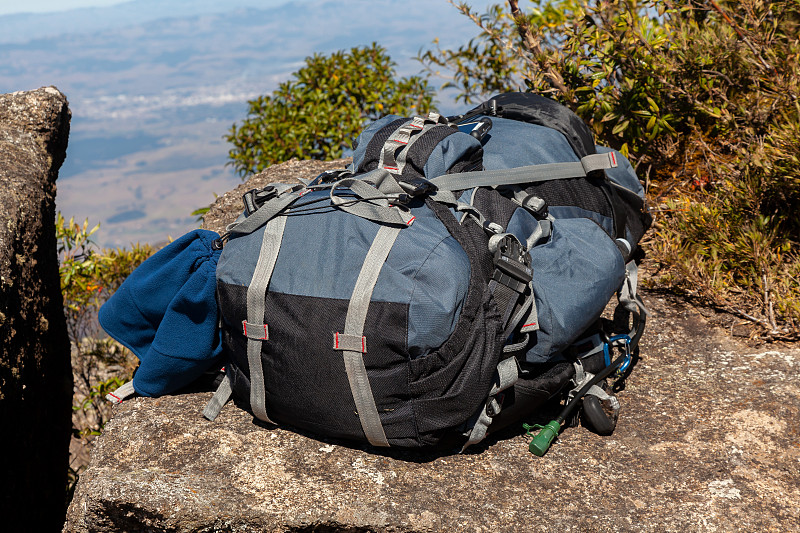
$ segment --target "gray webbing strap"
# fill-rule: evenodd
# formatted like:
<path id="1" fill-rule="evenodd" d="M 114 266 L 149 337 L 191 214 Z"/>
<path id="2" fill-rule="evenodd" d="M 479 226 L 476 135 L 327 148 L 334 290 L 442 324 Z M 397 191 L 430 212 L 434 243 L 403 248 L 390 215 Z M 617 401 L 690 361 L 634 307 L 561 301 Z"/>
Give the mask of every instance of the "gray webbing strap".
<path id="1" fill-rule="evenodd" d="M 534 332 L 540 329 L 538 318 L 538 313 L 535 299 L 535 295 L 532 283 L 531 286 L 530 291 L 531 306 L 526 318 L 522 320 L 522 324 L 519 331 L 524 334 Z"/>
<path id="2" fill-rule="evenodd" d="M 408 150 L 416 141 L 420 137 L 428 130 L 432 127 L 439 125 L 447 125 L 447 120 L 439 114 L 432 112 L 425 118 L 419 116 L 415 117 L 409 122 L 396 129 L 389 137 L 382 148 L 377 168 L 386 170 L 394 174 L 402 174 L 405 164 Z M 402 147 L 401 153 L 396 156 L 397 150 Z"/>
<path id="3" fill-rule="evenodd" d="M 250 380 L 250 405 L 254 415 L 261 420 L 272 423 L 266 412 L 265 399 L 266 394 L 261 356 L 263 340 L 267 340 L 267 327 L 264 323 L 265 315 L 265 301 L 267 288 L 278 256 L 286 223 L 286 216 L 269 219 L 265 228 L 259 257 L 247 293 L 247 318 L 245 328 L 245 332 L 248 324 L 260 334 L 258 335 L 247 335 L 247 351 Z"/>
<path id="4" fill-rule="evenodd" d="M 430 180 L 439 190 L 464 190 L 472 188 L 485 186 L 494 187 L 505 185 L 512 185 L 554 180 L 584 177 L 594 171 L 617 167 L 617 159 L 613 152 L 602 154 L 593 154 L 583 157 L 580 162 L 568 162 L 533 165 L 501 170 L 489 170 L 441 175 Z"/>
<path id="5" fill-rule="evenodd" d="M 227 374 L 226 374 L 209 402 L 206 406 L 202 413 L 205 418 L 212 421 L 218 416 L 222 408 L 230 398 L 232 394 L 232 389 L 230 379 Z"/>
<path id="6" fill-rule="evenodd" d="M 468 447 L 484 439 L 494 416 L 500 412 L 501 406 L 497 400 L 496 395 L 514 385 L 518 378 L 518 367 L 515 357 L 510 357 L 501 361 L 498 365 L 495 374 L 495 381 L 489 393 L 489 397 L 469 435 L 468 440 L 462 448 L 462 452 Z"/>
<path id="7" fill-rule="evenodd" d="M 436 127 L 448 127 L 443 123 L 433 123 L 427 122 L 419 133 L 411 137 L 409 141 L 396 157 L 397 166 L 400 170 L 399 173 L 401 173 L 406 164 L 406 163 L 410 150 L 414 144 L 424 136 L 425 136 L 427 132 Z"/>
<path id="8" fill-rule="evenodd" d="M 118 404 L 134 394 L 135 392 L 132 381 L 128 381 L 114 391 L 106 395 L 105 398 L 109 401 L 115 404 Z"/>
<path id="9" fill-rule="evenodd" d="M 410 122 L 403 125 L 393 132 L 384 144 L 381 150 L 378 164 L 378 168 L 386 170 L 392 173 L 398 174 L 402 173 L 403 167 L 395 160 L 395 153 L 399 147 L 408 145 L 414 133 L 423 129 L 425 120 L 421 117 L 414 117 Z"/>
<path id="10" fill-rule="evenodd" d="M 514 315 L 511 319 L 506 327 L 505 331 L 510 335 L 518 326 L 520 333 L 524 334 L 533 332 L 539 329 L 538 318 L 538 314 L 535 301 L 535 295 L 533 289 L 533 282 L 528 283 L 528 291 L 524 296 L 523 302 L 515 308 Z"/>
<path id="11" fill-rule="evenodd" d="M 366 345 L 366 337 L 362 336 L 357 336 L 342 334 L 335 332 L 334 335 L 334 341 L 333 348 L 336 350 L 352 351 L 357 352 L 366 353 L 367 350 Z"/>
<path id="12" fill-rule="evenodd" d="M 278 214 L 308 191 L 304 185 L 296 185 L 278 194 L 278 196 L 268 201 L 248 217 L 238 223 L 227 228 L 230 233 L 239 234 L 247 234 L 251 233 L 259 228 Z"/>
<path id="13" fill-rule="evenodd" d="M 351 178 L 346 178 L 333 185 L 330 192 L 331 203 L 339 209 L 363 218 L 380 223 L 407 226 L 411 224 L 415 217 L 406 209 L 399 206 L 390 205 L 386 194 L 361 179 Z M 337 195 L 336 191 L 341 188 L 346 188 L 358 198 Z"/>
<path id="14" fill-rule="evenodd" d="M 642 302 L 637 296 L 638 274 L 638 267 L 634 261 L 630 261 L 626 266 L 626 278 L 618 295 L 619 303 L 627 310 L 636 313 L 640 312 L 645 315 L 648 313 Z"/>
<path id="15" fill-rule="evenodd" d="M 574 388 L 570 390 L 568 396 L 570 400 L 596 375 L 585 371 L 583 364 L 579 361 L 575 361 L 573 365 L 575 369 L 575 377 L 573 378 Z M 611 406 L 614 410 L 619 410 L 619 404 L 618 400 L 615 396 L 610 395 L 597 384 L 591 386 L 585 394 L 594 396 L 601 400 L 605 400 L 610 402 Z"/>
<path id="16" fill-rule="evenodd" d="M 366 341 L 363 337 L 364 326 L 373 291 L 383 265 L 401 229 L 401 227 L 381 226 L 368 252 L 356 282 L 349 304 L 343 334 L 334 333 L 334 345 L 342 349 L 346 371 L 361 425 L 367 439 L 374 446 L 389 446 L 379 416 L 363 359 L 363 354 L 366 350 Z M 343 339 L 347 346 L 342 346 Z"/>

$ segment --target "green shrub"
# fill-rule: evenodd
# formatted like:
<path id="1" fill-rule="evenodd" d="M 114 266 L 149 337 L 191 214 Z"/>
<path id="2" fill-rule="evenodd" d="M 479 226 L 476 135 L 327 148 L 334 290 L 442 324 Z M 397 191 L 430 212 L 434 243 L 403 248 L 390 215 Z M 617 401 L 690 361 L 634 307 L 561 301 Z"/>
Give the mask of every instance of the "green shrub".
<path id="1" fill-rule="evenodd" d="M 58 212 L 56 224 L 61 283 L 67 327 L 72 349 L 72 368 L 75 381 L 73 400 L 73 434 L 86 444 L 99 433 L 111 414 L 111 406 L 103 397 L 131 378 L 138 361 L 128 350 L 102 332 L 97 320 L 97 313 L 100 307 L 134 269 L 153 253 L 151 246 L 135 244 L 131 249 L 99 249 L 91 239 L 100 226 L 89 227 L 88 220 L 79 225 L 72 218 L 68 221 Z M 71 495 L 83 464 L 70 464 L 67 496 Z"/>
<path id="2" fill-rule="evenodd" d="M 229 162 L 242 177 L 260 171 L 273 164 L 293 159 L 338 159 L 367 122 L 391 113 L 403 115 L 427 113 L 431 104 L 432 92 L 425 80 L 417 76 L 395 79 L 395 65 L 382 47 L 373 43 L 370 47 L 357 47 L 347 51 L 338 51 L 328 56 L 316 54 L 306 59 L 304 67 L 294 74 L 292 80 L 282 83 L 272 95 L 261 96 L 249 102 L 248 117 L 239 125 L 234 124 L 226 138 L 233 146 L 229 153 Z"/>

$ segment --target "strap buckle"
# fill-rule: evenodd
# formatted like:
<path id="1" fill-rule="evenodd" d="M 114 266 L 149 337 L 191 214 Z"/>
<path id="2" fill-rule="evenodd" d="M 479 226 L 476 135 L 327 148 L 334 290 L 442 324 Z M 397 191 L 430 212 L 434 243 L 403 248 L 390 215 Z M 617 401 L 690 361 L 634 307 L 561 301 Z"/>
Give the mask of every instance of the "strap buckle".
<path id="1" fill-rule="evenodd" d="M 278 193 L 277 189 L 273 185 L 269 185 L 261 189 L 251 189 L 242 196 L 243 204 L 244 202 L 246 216 L 249 216 L 260 208 L 264 203 L 273 198 L 277 197 Z"/>
<path id="2" fill-rule="evenodd" d="M 516 237 L 510 234 L 506 234 L 497 245 L 494 255 L 493 262 L 496 268 L 493 278 L 496 281 L 505 285 L 519 293 L 523 293 L 533 277 L 532 269 L 530 266 L 530 257 L 525 248 Z"/>
<path id="3" fill-rule="evenodd" d="M 335 169 L 322 172 L 306 185 L 310 187 L 333 183 L 340 180 L 345 174 L 353 174 L 349 169 Z"/>
<path id="4" fill-rule="evenodd" d="M 615 374 L 620 377 L 627 369 L 631 363 L 632 358 L 631 349 L 631 337 L 626 334 L 611 336 L 604 344 L 603 347 L 605 366 L 609 366 L 611 363 L 611 347 L 614 346 L 621 348 L 625 359 Z"/>
<path id="5" fill-rule="evenodd" d="M 419 196 L 424 196 L 436 192 L 437 188 L 431 181 L 421 177 L 414 177 L 408 179 L 398 180 L 398 184 L 411 199 Z"/>

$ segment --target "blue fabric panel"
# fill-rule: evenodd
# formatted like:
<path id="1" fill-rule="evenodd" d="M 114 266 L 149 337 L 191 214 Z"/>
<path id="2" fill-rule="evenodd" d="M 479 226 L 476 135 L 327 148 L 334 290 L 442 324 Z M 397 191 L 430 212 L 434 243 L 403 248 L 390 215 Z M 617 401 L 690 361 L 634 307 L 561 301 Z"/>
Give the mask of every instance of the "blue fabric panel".
<path id="1" fill-rule="evenodd" d="M 539 227 L 539 221 L 530 213 L 523 208 L 518 208 L 511 217 L 505 231 L 514 235 L 524 244 L 528 238 Z"/>
<path id="2" fill-rule="evenodd" d="M 446 138 L 436 146 L 430 155 L 423 169 L 425 176 L 429 179 L 446 174 L 447 170 L 470 154 L 480 148 L 480 142 L 472 136 L 462 132 L 456 132 Z"/>
<path id="3" fill-rule="evenodd" d="M 454 329 L 469 285 L 470 265 L 465 252 L 431 211 L 423 203 L 411 209 L 416 218 L 413 224 L 401 231 L 381 271 L 372 297 L 373 301 L 409 304 L 408 344 L 412 355 L 419 356 L 442 344 Z M 269 289 L 283 294 L 349 300 L 364 260 L 378 229 L 376 223 L 339 210 L 326 209 L 322 212 L 289 216 L 283 240 Z M 232 238 L 226 245 L 217 272 L 219 281 L 243 286 L 249 285 L 258 256 L 264 228 L 248 236 Z M 301 201 L 328 195 L 327 190 L 308 194 Z"/>
<path id="4" fill-rule="evenodd" d="M 531 252 L 533 280 L 540 330 L 536 332 L 536 342 L 526 354 L 526 360 L 535 363 L 547 361 L 555 354 L 564 350 L 600 316 L 606 304 L 622 284 L 625 276 L 624 260 L 611 238 L 592 220 L 579 219 L 561 219 L 554 221 L 552 238 L 548 243 L 535 247 Z"/>
<path id="5" fill-rule="evenodd" d="M 626 188 L 635 193 L 642 198 L 644 198 L 644 190 L 637 176 L 628 159 L 619 152 L 610 148 L 600 146 L 596 146 L 598 153 L 603 153 L 614 152 L 618 162 L 618 167 L 606 170 L 606 174 L 611 181 Z"/>
<path id="6" fill-rule="evenodd" d="M 101 308 L 98 316 L 100 324 L 108 334 L 130 349 L 140 360 L 140 366 L 133 380 L 133 386 L 137 393 L 146 396 L 157 396 L 170 393 L 188 384 L 219 362 L 221 351 L 220 332 L 217 328 L 219 314 L 215 294 L 215 270 L 220 252 L 212 249 L 212 241 L 220 236 L 212 231 L 195 230 L 174 241 L 151 257 L 132 273 Z"/>
<path id="7" fill-rule="evenodd" d="M 387 115 L 373 122 L 366 128 L 365 128 L 357 138 L 355 142 L 356 148 L 353 152 L 353 162 L 348 168 L 352 169 L 359 168 L 365 156 L 367 146 L 377 131 L 393 121 L 402 117 L 395 115 Z"/>
<path id="8" fill-rule="evenodd" d="M 555 219 L 568 218 L 587 218 L 594 221 L 605 229 L 609 234 L 613 234 L 613 219 L 595 212 L 575 206 L 552 206 L 548 208 L 550 213 Z"/>
<path id="9" fill-rule="evenodd" d="M 545 127 L 497 117 L 490 117 L 493 123 L 493 127 L 485 139 L 484 146 L 484 167 L 489 170 L 511 168 L 528 165 L 558 162 L 578 161 L 579 159 L 572 149 L 564 136 L 558 131 Z"/>
<path id="10" fill-rule="evenodd" d="M 410 297 L 408 343 L 410 355 L 414 358 L 424 355 L 442 345 L 455 329 L 468 288 L 471 269 L 466 253 L 453 236 L 448 235 L 437 244 L 427 255 L 413 277 L 413 289 Z M 398 259 L 403 258 L 403 262 L 409 261 L 416 253 L 408 246 L 411 240 L 396 243 Z M 393 288 L 387 284 L 382 284 L 383 271 L 376 287 L 376 293 L 380 287 L 382 293 Z M 390 254 L 386 266 L 394 265 L 395 258 Z M 414 236 L 409 232 L 409 240 Z"/>

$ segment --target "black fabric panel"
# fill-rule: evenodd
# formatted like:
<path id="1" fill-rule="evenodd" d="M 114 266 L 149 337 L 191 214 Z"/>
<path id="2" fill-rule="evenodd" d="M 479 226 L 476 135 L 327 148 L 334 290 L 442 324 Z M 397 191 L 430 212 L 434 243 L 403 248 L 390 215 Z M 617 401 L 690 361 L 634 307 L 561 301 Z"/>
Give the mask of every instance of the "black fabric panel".
<path id="1" fill-rule="evenodd" d="M 537 409 L 564 389 L 576 373 L 571 362 L 563 362 L 547 363 L 532 365 L 523 363 L 522 371 L 518 380 L 512 389 L 506 391 L 503 397 L 501 413 L 493 418 L 492 423 L 489 429 L 490 433 L 503 429 L 513 423 L 518 423 L 533 415 Z"/>
<path id="2" fill-rule="evenodd" d="M 511 200 L 507 198 L 494 189 L 484 188 L 479 188 L 475 194 L 473 203 L 476 208 L 485 216 L 487 220 L 498 224 L 505 229 L 514 213 L 520 207 Z"/>
<path id="3" fill-rule="evenodd" d="M 482 147 L 469 154 L 469 157 L 458 161 L 451 168 L 447 170 L 447 174 L 454 174 L 464 172 L 478 171 L 483 170 L 483 156 L 484 152 Z"/>
<path id="4" fill-rule="evenodd" d="M 365 441 L 345 370 L 342 351 L 333 349 L 333 333 L 343 331 L 349 301 L 280 294 L 271 292 L 267 296 L 265 321 L 268 325 L 270 339 L 263 344 L 262 361 L 265 379 L 267 413 L 273 420 L 322 435 L 354 440 Z M 408 354 L 406 345 L 408 305 L 395 303 L 371 302 L 364 333 L 367 339 L 367 351 L 364 358 L 376 403 L 387 438 L 392 445 L 413 446 L 417 441 L 416 428 L 409 400 Z M 238 398 L 249 406 L 249 372 L 247 360 L 247 340 L 241 332 L 241 323 L 246 317 L 246 287 L 219 283 L 218 290 L 223 317 L 223 345 L 235 373 L 232 385 Z"/>
<path id="5" fill-rule="evenodd" d="M 531 93 L 509 92 L 494 97 L 466 114 L 488 113 L 491 101 L 497 104 L 497 112 L 496 116 L 535 124 L 555 129 L 564 135 L 575 152 L 581 158 L 587 155 L 597 153 L 592 133 L 584 122 L 568 108 L 555 101 L 540 95 Z"/>
<path id="6" fill-rule="evenodd" d="M 501 319 L 496 304 L 488 290 L 488 280 L 493 270 L 485 232 L 469 218 L 462 227 L 446 207 L 429 200 L 429 206 L 466 251 L 471 263 L 471 276 L 468 294 L 454 332 L 440 349 L 424 357 L 411 361 L 411 390 L 414 397 L 414 407 L 420 439 L 425 444 L 435 444 L 448 433 L 447 428 L 456 428 L 462 424 L 483 405 L 487 398 L 503 344 Z"/>
<path id="7" fill-rule="evenodd" d="M 355 173 L 361 173 L 370 171 L 377 168 L 383 146 L 394 131 L 411 120 L 407 118 L 400 118 L 391 122 L 375 133 L 366 147 L 364 157 L 359 167 Z"/>
<path id="8" fill-rule="evenodd" d="M 456 129 L 445 126 L 436 126 L 422 133 L 418 133 L 414 136 L 419 136 L 409 148 L 406 157 L 406 163 L 401 174 L 400 179 L 407 178 L 424 177 L 424 167 L 430 155 L 439 143 L 449 136 L 457 132 Z"/>
<path id="9" fill-rule="evenodd" d="M 631 191 L 622 187 L 617 187 L 612 184 L 610 186 L 614 192 L 617 198 L 617 209 L 622 210 L 625 214 L 625 228 L 626 234 L 625 238 L 635 247 L 652 223 L 652 217 L 647 208 L 645 201 L 637 195 Z"/>
<path id="10" fill-rule="evenodd" d="M 533 194 L 545 200 L 549 206 L 573 206 L 595 212 L 613 219 L 613 211 L 609 199 L 603 191 L 603 179 L 595 178 L 573 178 L 535 183 L 525 189 L 529 194 Z"/>

